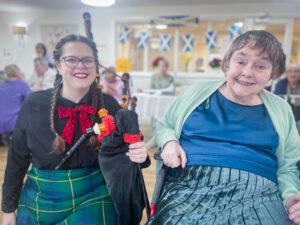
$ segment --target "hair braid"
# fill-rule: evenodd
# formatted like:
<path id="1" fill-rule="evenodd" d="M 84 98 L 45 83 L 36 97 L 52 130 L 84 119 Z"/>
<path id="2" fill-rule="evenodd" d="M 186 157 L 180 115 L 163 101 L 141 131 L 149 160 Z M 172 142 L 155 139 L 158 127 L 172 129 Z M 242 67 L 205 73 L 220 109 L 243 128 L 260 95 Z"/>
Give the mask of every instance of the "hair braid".
<path id="1" fill-rule="evenodd" d="M 61 83 L 62 79 L 61 75 L 57 72 L 51 99 L 50 106 L 50 127 L 51 131 L 55 134 L 55 138 L 53 144 L 52 143 L 53 148 L 53 152 L 58 153 L 63 153 L 65 150 L 65 142 L 63 138 L 56 132 L 54 118 L 55 111 L 56 105 L 57 97 L 61 89 L 62 85 Z"/>

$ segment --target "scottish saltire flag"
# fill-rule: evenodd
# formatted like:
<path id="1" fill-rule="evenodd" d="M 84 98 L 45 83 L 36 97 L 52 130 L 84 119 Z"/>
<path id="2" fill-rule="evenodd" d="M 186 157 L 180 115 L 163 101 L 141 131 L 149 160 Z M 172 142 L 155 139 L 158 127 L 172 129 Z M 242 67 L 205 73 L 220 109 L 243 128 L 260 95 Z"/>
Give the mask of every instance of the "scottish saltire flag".
<path id="1" fill-rule="evenodd" d="M 242 32 L 240 28 L 241 27 L 239 27 L 235 24 L 234 24 L 230 26 L 228 30 L 229 30 L 230 39 L 231 41 L 235 40 L 238 36 L 242 34 Z"/>
<path id="2" fill-rule="evenodd" d="M 137 40 L 138 38 L 138 42 L 137 46 L 140 48 L 144 49 L 148 44 L 149 40 L 149 36 L 147 32 L 141 32 L 138 37 Z"/>
<path id="3" fill-rule="evenodd" d="M 194 45 L 194 35 L 192 34 L 186 34 L 182 36 L 182 45 L 184 52 L 189 52 L 193 49 Z"/>
<path id="4" fill-rule="evenodd" d="M 168 52 L 170 50 L 171 44 L 171 34 L 161 34 L 160 37 L 160 50 L 163 52 Z"/>
<path id="5" fill-rule="evenodd" d="M 185 16 L 163 16 L 155 17 L 151 19 L 151 24 L 162 24 L 170 26 L 181 26 L 190 25 L 194 25 L 199 23 L 199 18 L 194 16 L 189 16 L 183 15 Z"/>
<path id="6" fill-rule="evenodd" d="M 127 42 L 128 42 L 130 36 L 131 30 L 131 29 L 125 26 L 123 27 L 122 27 L 118 37 L 119 43 L 124 44 Z"/>
<path id="7" fill-rule="evenodd" d="M 217 36 L 216 32 L 212 31 L 207 31 L 206 35 L 205 36 L 206 40 L 206 44 L 209 49 L 212 49 L 216 47 L 217 43 Z"/>

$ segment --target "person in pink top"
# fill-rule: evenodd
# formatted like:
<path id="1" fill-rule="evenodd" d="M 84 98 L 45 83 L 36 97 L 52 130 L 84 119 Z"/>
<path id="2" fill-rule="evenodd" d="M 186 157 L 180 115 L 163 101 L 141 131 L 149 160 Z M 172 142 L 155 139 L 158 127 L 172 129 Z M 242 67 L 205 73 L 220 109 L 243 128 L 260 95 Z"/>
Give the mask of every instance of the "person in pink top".
<path id="1" fill-rule="evenodd" d="M 101 79 L 101 84 L 103 87 L 103 92 L 112 96 L 120 103 L 123 101 L 121 99 L 122 95 L 122 90 L 124 85 L 122 81 L 123 80 L 121 80 L 115 76 L 116 72 L 115 68 L 114 67 L 110 67 L 104 74 L 104 76 L 102 80 Z"/>

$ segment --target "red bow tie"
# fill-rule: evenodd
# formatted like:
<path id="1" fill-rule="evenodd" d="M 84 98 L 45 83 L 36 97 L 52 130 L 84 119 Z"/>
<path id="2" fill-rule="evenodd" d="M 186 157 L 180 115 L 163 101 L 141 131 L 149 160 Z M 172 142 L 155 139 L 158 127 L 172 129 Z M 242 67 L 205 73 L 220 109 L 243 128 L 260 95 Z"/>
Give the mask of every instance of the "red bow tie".
<path id="1" fill-rule="evenodd" d="M 95 115 L 97 109 L 93 107 L 88 105 L 82 105 L 75 108 L 59 107 L 58 108 L 58 113 L 59 119 L 67 118 L 70 117 L 65 126 L 61 134 L 64 139 L 69 146 L 72 143 L 76 127 L 77 120 L 76 116 L 76 112 L 78 111 L 80 112 L 79 119 L 79 123 L 82 135 L 83 134 L 85 133 L 87 128 L 91 127 L 90 117 L 89 119 L 88 113 L 91 114 Z"/>

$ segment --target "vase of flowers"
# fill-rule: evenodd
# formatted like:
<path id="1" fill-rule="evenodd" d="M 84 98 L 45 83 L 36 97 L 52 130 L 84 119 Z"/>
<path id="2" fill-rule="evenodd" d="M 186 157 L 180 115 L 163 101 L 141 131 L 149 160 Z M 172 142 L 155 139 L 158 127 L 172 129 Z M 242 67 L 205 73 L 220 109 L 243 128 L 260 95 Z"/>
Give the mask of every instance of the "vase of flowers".
<path id="1" fill-rule="evenodd" d="M 209 66 L 213 69 L 217 69 L 221 68 L 222 59 L 218 58 L 214 58 L 209 62 Z"/>
<path id="2" fill-rule="evenodd" d="M 184 71 L 187 72 L 188 72 L 189 68 L 189 62 L 191 61 L 192 57 L 191 55 L 186 55 L 182 60 L 184 64 Z"/>

